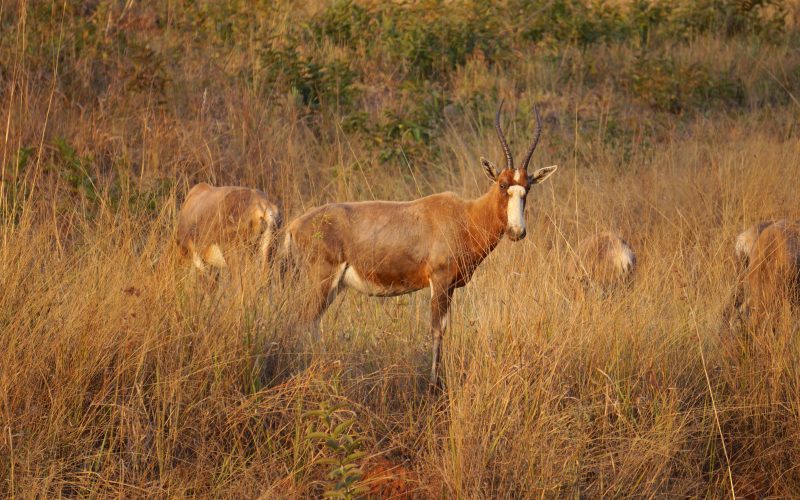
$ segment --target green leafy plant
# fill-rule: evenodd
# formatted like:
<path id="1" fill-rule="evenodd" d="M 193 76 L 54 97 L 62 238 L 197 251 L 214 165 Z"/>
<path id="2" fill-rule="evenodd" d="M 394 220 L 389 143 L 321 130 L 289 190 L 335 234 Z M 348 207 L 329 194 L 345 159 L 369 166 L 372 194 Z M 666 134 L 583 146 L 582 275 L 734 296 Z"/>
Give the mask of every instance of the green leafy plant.
<path id="1" fill-rule="evenodd" d="M 84 157 L 80 156 L 72 145 L 62 138 L 59 138 L 54 141 L 59 154 L 60 172 L 63 177 L 71 187 L 75 193 L 83 194 L 90 202 L 98 202 L 100 198 L 97 180 L 93 174 L 89 172 L 88 167 L 92 162 L 92 158 L 88 156 Z M 55 168 L 59 167 L 57 164 Z"/>
<path id="2" fill-rule="evenodd" d="M 352 428 L 355 418 L 343 418 L 342 414 L 347 412 L 347 404 L 331 405 L 324 401 L 317 410 L 306 412 L 303 416 L 311 419 L 307 428 L 306 439 L 321 444 L 321 456 L 313 460 L 313 464 L 319 466 L 327 466 L 328 470 L 324 484 L 323 498 L 337 498 L 350 499 L 362 497 L 368 490 L 367 486 L 360 483 L 363 473 L 358 464 L 359 460 L 365 456 L 365 452 L 358 450 L 365 439 L 352 432 Z"/>

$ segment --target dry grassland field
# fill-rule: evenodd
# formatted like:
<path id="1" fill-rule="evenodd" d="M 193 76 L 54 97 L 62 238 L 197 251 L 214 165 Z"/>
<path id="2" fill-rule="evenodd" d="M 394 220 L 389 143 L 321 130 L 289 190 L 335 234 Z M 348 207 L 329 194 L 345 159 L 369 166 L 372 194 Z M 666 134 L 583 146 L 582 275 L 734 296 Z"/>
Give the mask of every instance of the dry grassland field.
<path id="1" fill-rule="evenodd" d="M 3 0 L 0 11 L 0 497 L 430 498 L 787 498 L 800 496 L 800 331 L 791 300 L 764 323 L 751 322 L 746 308 L 731 306 L 748 273 L 734 258 L 736 236 L 759 221 L 800 218 L 800 4 L 793 0 L 601 0 L 231 1 Z M 294 324 L 308 287 L 279 273 L 277 258 L 264 267 L 245 259 L 237 272 L 200 273 L 176 250 L 176 217 L 189 189 L 199 182 L 260 188 L 283 213 L 284 226 L 312 207 L 340 201 L 409 200 L 448 190 L 469 199 L 489 190 L 479 157 L 504 163 L 492 120 L 502 98 L 507 139 L 519 162 L 535 131 L 534 103 L 542 114 L 543 132 L 529 170 L 555 164 L 560 168 L 526 198 L 527 238 L 514 243 L 505 237 L 455 295 L 443 344 L 441 391 L 431 390 L 430 290 L 385 299 L 344 291 L 323 316 L 320 341 Z M 580 240 L 607 230 L 623 236 L 637 256 L 631 282 L 608 292 L 578 289 L 568 271 Z"/>

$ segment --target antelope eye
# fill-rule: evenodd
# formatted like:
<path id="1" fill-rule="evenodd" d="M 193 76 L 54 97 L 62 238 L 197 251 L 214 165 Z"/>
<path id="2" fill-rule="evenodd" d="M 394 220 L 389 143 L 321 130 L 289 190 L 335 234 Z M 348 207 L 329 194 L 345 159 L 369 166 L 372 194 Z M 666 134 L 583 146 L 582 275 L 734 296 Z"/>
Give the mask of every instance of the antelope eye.
<path id="1" fill-rule="evenodd" d="M 508 188 L 508 184 L 504 183 L 502 183 L 499 185 L 500 189 L 505 191 Z"/>

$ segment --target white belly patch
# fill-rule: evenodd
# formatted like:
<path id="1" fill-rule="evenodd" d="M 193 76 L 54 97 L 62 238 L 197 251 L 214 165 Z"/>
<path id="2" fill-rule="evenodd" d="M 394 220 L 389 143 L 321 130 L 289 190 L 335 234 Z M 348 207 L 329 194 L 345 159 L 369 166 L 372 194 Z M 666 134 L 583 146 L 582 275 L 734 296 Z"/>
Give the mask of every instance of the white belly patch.
<path id="1" fill-rule="evenodd" d="M 373 296 L 381 296 L 386 297 L 400 295 L 415 291 L 414 289 L 410 289 L 391 287 L 386 287 L 376 284 L 365 279 L 361 276 L 358 273 L 353 267 L 348 265 L 344 274 L 342 281 L 347 287 L 352 288 L 362 293 Z"/>

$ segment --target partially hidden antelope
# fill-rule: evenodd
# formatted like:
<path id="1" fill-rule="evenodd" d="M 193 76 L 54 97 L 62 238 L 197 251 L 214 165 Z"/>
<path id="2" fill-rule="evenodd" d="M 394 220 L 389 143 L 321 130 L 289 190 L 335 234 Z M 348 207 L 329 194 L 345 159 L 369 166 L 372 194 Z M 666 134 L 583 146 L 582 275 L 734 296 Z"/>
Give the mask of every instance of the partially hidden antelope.
<path id="1" fill-rule="evenodd" d="M 311 327 L 315 340 L 319 340 L 319 324 L 321 317 L 340 289 L 348 287 L 371 296 L 396 296 L 428 288 L 431 292 L 431 327 L 432 341 L 431 384 L 438 385 L 442 337 L 448 321 L 448 313 L 454 290 L 467 284 L 478 266 L 506 235 L 512 241 L 522 240 L 526 234 L 524 209 L 529 190 L 553 174 L 558 166 L 543 167 L 528 175 L 527 168 L 540 139 L 542 126 L 538 110 L 534 107 L 537 125 L 533 140 L 520 166 L 516 168 L 500 123 L 502 101 L 493 122 L 505 156 L 505 168 L 499 171 L 489 159 L 479 158 L 484 171 L 492 182 L 487 192 L 477 199 L 464 199 L 449 191 L 406 202 L 379 201 L 334 203 L 311 209 L 287 225 L 283 247 L 284 253 L 296 256 L 305 268 L 312 290 L 305 305 L 303 323 Z"/>
<path id="2" fill-rule="evenodd" d="M 768 220 L 756 224 L 744 230 L 737 236 L 734 248 L 734 258 L 736 262 L 738 270 L 743 272 L 747 269 L 753 248 L 761 232 L 769 226 L 776 222 L 775 220 Z"/>
<path id="3" fill-rule="evenodd" d="M 762 323 L 770 315 L 774 316 L 778 311 L 777 305 L 784 303 L 786 298 L 793 302 L 798 303 L 797 285 L 800 253 L 792 260 L 792 248 L 797 248 L 800 237 L 798 230 L 799 221 L 792 223 L 784 219 L 763 221 L 752 226 L 743 231 L 737 236 L 734 248 L 734 255 L 737 273 L 737 283 L 730 299 L 723 310 L 723 328 L 731 328 L 747 317 L 752 324 Z M 796 268 L 793 277 L 792 267 Z"/>
<path id="4" fill-rule="evenodd" d="M 228 268 L 232 260 L 238 261 L 238 254 L 246 248 L 256 254 L 260 263 L 265 264 L 269 257 L 275 232 L 280 226 L 281 220 L 280 213 L 276 205 L 270 202 L 266 194 L 258 190 L 243 187 L 227 186 L 216 187 L 206 183 L 199 183 L 191 188 L 178 214 L 177 227 L 177 244 L 183 256 L 190 256 L 195 267 L 201 271 L 206 271 L 208 266 L 219 269 Z"/>
<path id="5" fill-rule="evenodd" d="M 737 283 L 730 297 L 723 310 L 723 327 L 732 327 L 741 320 L 742 316 L 746 314 L 746 301 L 747 275 L 751 253 L 759 236 L 764 229 L 776 222 L 775 220 L 766 220 L 749 227 L 740 233 L 739 233 L 735 241 L 734 250 L 734 262 L 737 275 Z"/>
<path id="6" fill-rule="evenodd" d="M 753 324 L 761 324 L 771 319 L 777 319 L 784 310 L 784 306 L 795 307 L 800 305 L 800 221 L 779 220 L 762 228 L 750 250 L 746 278 L 746 290 L 747 310 Z"/>
<path id="7" fill-rule="evenodd" d="M 629 244 L 614 232 L 604 231 L 583 239 L 579 242 L 568 264 L 567 276 L 573 282 L 578 293 L 592 291 L 600 295 L 610 292 L 619 285 L 630 281 L 636 268 L 636 256 Z"/>

